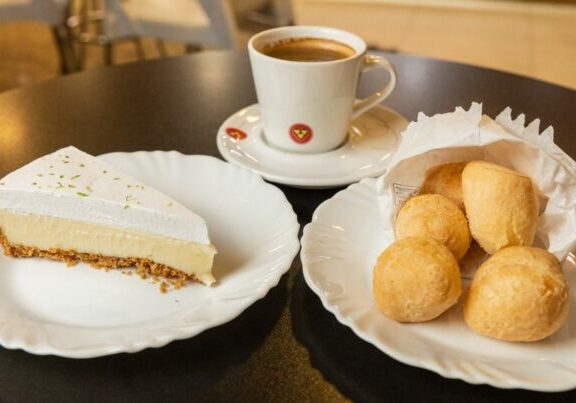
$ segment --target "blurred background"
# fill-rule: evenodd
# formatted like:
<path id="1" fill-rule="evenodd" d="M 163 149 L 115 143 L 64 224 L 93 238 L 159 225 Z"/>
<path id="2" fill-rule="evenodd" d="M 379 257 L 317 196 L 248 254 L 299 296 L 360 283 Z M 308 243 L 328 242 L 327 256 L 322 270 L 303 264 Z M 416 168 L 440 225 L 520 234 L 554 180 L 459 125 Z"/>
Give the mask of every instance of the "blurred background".
<path id="1" fill-rule="evenodd" d="M 576 0 L 254 0 L 0 0 L 0 92 L 70 73 L 113 65 L 216 49 L 244 49 L 250 36 L 262 30 L 277 26 L 293 24 L 328 25 L 341 28 L 361 35 L 373 49 L 403 52 L 498 69 L 532 77 L 576 89 Z"/>

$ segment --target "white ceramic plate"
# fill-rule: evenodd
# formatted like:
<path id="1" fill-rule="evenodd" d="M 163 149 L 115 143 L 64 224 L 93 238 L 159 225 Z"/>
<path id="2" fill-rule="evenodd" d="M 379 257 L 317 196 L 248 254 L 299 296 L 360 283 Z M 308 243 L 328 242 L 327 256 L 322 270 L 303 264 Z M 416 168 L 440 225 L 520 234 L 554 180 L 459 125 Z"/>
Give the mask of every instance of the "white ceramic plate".
<path id="1" fill-rule="evenodd" d="M 362 178 L 380 176 L 387 167 L 388 159 L 398 145 L 399 136 L 409 123 L 396 112 L 381 106 L 374 107 L 352 122 L 346 143 L 332 151 L 323 153 L 303 154 L 283 151 L 270 146 L 264 139 L 259 104 L 254 104 L 235 113 L 222 124 L 217 135 L 217 146 L 224 159 L 236 165 L 252 170 L 271 182 L 304 188 L 328 188 L 341 186 L 356 182 Z"/>
<path id="2" fill-rule="evenodd" d="M 213 271 L 218 283 L 211 288 L 197 283 L 163 294 L 159 292 L 158 284 L 116 271 L 103 272 L 82 263 L 70 269 L 61 263 L 40 259 L 18 259 L 0 256 L 0 344 L 5 347 L 22 349 L 35 354 L 51 354 L 75 358 L 87 358 L 122 352 L 136 352 L 149 347 L 160 347 L 173 340 L 188 338 L 210 328 L 232 320 L 279 282 L 280 277 L 288 270 L 299 249 L 297 220 L 291 206 L 280 190 L 266 183 L 258 176 L 248 171 L 208 156 L 188 156 L 175 152 L 155 152 L 113 153 L 99 157 L 125 172 L 167 194 L 199 214 L 207 221 L 211 238 L 218 250 Z"/>
<path id="3" fill-rule="evenodd" d="M 536 343 L 511 343 L 494 340 L 478 335 L 468 328 L 463 319 L 460 304 L 453 308 L 439 318 L 426 323 L 412 324 L 401 324 L 389 319 L 377 310 L 371 295 L 372 268 L 380 252 L 392 242 L 381 223 L 385 222 L 378 207 L 374 179 L 366 179 L 338 193 L 318 207 L 311 223 L 304 228 L 301 255 L 304 275 L 307 283 L 320 298 L 325 308 L 334 314 L 339 321 L 352 329 L 358 336 L 372 344 L 388 355 L 404 363 L 430 370 L 448 378 L 458 378 L 474 384 L 488 384 L 502 388 L 520 388 L 542 391 L 562 391 L 576 387 L 576 271 L 572 255 L 563 264 L 571 290 L 570 299 L 570 313 L 567 323 L 552 337 Z"/>

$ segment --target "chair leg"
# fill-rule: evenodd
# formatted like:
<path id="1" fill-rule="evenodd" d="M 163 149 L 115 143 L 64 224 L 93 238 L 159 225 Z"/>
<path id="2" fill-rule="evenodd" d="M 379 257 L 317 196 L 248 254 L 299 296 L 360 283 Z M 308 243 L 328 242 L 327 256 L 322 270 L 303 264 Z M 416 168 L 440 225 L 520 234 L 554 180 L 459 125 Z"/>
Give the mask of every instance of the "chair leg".
<path id="1" fill-rule="evenodd" d="M 113 44 L 112 42 L 108 42 L 103 45 L 103 61 L 106 66 L 109 66 L 113 64 Z"/>
<path id="2" fill-rule="evenodd" d="M 190 44 L 186 44 L 185 48 L 185 52 L 188 53 L 192 53 L 197 52 L 202 50 L 202 47 L 198 45 L 188 43 Z"/>
<path id="3" fill-rule="evenodd" d="M 132 41 L 136 54 L 139 60 L 145 60 L 146 58 L 143 45 L 141 40 L 138 36 L 132 39 Z"/>
<path id="4" fill-rule="evenodd" d="M 89 22 L 87 18 L 89 14 L 88 9 L 88 0 L 79 0 L 79 9 L 78 11 L 80 36 L 88 32 Z M 78 66 L 80 70 L 85 70 L 87 62 L 87 44 L 80 40 L 78 43 L 77 51 L 79 61 Z"/>
<path id="5" fill-rule="evenodd" d="M 160 56 L 163 58 L 168 57 L 168 54 L 166 46 L 164 41 L 160 39 L 157 39 L 156 42 L 156 46 Z"/>
<path id="6" fill-rule="evenodd" d="M 62 36 L 59 26 L 52 26 L 52 32 L 53 38 L 55 42 L 57 50 L 59 62 L 59 70 L 62 75 L 70 73 L 72 70 L 69 65 L 68 60 L 69 55 L 67 53 L 66 47 L 65 40 Z"/>

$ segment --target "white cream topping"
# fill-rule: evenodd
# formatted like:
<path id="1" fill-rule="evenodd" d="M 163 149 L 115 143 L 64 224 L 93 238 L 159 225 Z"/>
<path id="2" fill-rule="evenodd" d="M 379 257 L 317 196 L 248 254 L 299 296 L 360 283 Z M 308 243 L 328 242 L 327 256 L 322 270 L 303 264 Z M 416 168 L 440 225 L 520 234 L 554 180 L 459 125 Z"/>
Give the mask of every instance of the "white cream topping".
<path id="1" fill-rule="evenodd" d="M 210 244 L 206 224 L 202 218 L 172 199 L 158 191 L 139 182 L 133 178 L 118 171 L 108 164 L 71 146 L 35 160 L 0 180 L 0 208 L 7 209 L 17 212 L 51 216 L 122 228 L 204 244 Z"/>

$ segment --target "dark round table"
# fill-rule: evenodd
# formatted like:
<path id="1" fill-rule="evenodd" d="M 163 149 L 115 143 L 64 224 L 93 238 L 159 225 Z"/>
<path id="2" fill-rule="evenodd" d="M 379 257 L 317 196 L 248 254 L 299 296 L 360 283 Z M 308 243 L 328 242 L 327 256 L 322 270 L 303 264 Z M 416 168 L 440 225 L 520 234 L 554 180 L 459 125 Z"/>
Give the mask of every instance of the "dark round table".
<path id="1" fill-rule="evenodd" d="M 548 394 L 518 390 L 502 390 L 484 385 L 471 385 L 459 380 L 446 379 L 432 372 L 399 363 L 357 337 L 323 308 L 318 298 L 305 283 L 297 257 L 290 270 L 275 288 L 231 322 L 187 340 L 175 341 L 162 348 L 84 360 L 32 355 L 24 352 L 0 348 L 0 402 L 76 402 L 99 401 L 125 402 L 194 401 L 339 401 L 348 399 L 361 402 L 367 401 L 576 401 L 576 391 Z M 0 94 L 0 177 L 33 159 L 67 145 L 73 145 L 94 155 L 115 151 L 156 150 L 178 150 L 187 154 L 206 154 L 219 157 L 215 141 L 216 131 L 223 120 L 236 111 L 256 101 L 248 59 L 244 52 L 207 51 L 194 55 L 139 63 L 80 73 Z M 576 92 L 569 89 L 502 72 L 400 54 L 385 54 L 400 72 L 398 86 L 386 104 L 412 121 L 420 110 L 429 115 L 453 110 L 455 106 L 469 106 L 472 101 L 483 102 L 485 113 L 494 116 L 509 105 L 514 113 L 524 113 L 528 121 L 540 117 L 542 129 L 553 124 L 557 143 L 572 156 L 576 156 Z M 302 226 L 308 223 L 315 208 L 338 190 L 304 190 L 280 186 L 296 211 Z M 368 74 L 361 82 L 359 96 L 373 91 L 381 80 Z"/>

